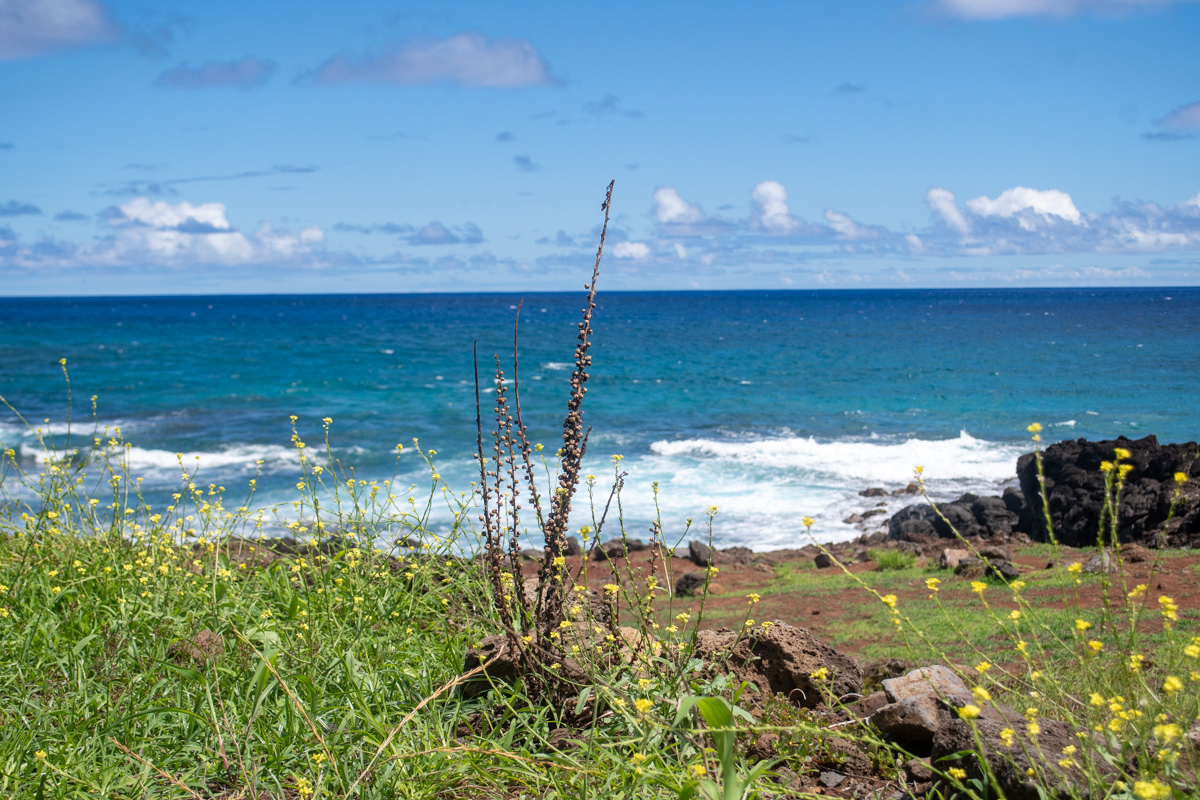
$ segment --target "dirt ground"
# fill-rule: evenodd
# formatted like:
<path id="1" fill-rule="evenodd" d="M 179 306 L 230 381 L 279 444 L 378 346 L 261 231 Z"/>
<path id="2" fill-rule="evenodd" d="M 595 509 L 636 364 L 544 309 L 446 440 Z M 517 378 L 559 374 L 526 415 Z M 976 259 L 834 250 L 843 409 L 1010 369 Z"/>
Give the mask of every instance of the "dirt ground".
<path id="1" fill-rule="evenodd" d="M 738 626 L 746 615 L 749 594 L 766 591 L 750 613 L 755 620 L 779 620 L 808 629 L 825 640 L 850 623 L 882 616 L 879 602 L 859 587 L 820 590 L 823 579 L 844 575 L 837 567 L 822 569 L 809 568 L 812 559 L 794 550 L 784 554 L 760 554 L 765 558 L 757 563 L 721 565 L 713 578 L 705 609 L 705 627 Z M 1152 560 L 1123 564 L 1126 585 L 1148 584 L 1145 621 L 1148 630 L 1160 628 L 1157 597 L 1163 594 L 1174 599 L 1182 613 L 1200 608 L 1200 552 L 1172 551 L 1156 563 Z M 703 573 L 703 569 L 687 559 L 674 557 L 664 559 L 649 550 L 628 553 L 628 567 L 625 561 L 590 560 L 587 564 L 588 587 L 598 590 L 631 572 L 642 580 L 653 573 L 664 588 L 657 607 L 665 608 L 673 582 L 686 573 Z M 1044 556 L 1020 555 L 1020 547 L 1013 560 L 1031 586 L 1024 594 L 1044 607 L 1064 608 L 1062 589 L 1037 587 L 1037 577 L 1054 565 Z M 944 582 L 966 579 L 955 578 L 952 571 L 944 570 L 899 578 L 886 589 L 904 603 L 928 599 L 929 592 L 924 583 L 925 575 L 936 575 Z M 1082 608 L 1099 607 L 1103 601 L 1100 581 L 1087 581 L 1068 591 L 1068 604 Z M 779 576 L 803 565 L 804 586 L 779 592 Z M 674 612 L 688 611 L 694 616 L 701 610 L 699 597 L 674 598 Z M 1061 561 L 1086 563 L 1093 553 L 1063 547 Z M 841 642 L 839 649 L 856 656 L 872 640 Z M 854 574 L 875 572 L 876 564 L 866 561 L 847 565 Z M 1005 612 L 1016 605 L 995 591 L 994 607 Z M 583 559 L 571 556 L 566 560 L 572 575 L 579 575 Z M 1115 573 L 1110 581 L 1118 603 L 1123 589 Z M 530 561 L 524 566 L 526 576 L 536 575 L 538 563 Z"/>

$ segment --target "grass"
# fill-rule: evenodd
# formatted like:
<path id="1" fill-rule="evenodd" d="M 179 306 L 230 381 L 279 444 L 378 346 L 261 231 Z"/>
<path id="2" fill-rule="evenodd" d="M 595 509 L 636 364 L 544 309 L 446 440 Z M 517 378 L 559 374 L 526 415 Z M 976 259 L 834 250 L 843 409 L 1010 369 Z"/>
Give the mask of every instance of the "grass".
<path id="1" fill-rule="evenodd" d="M 902 570 L 912 567 L 916 561 L 916 556 L 910 553 L 893 549 L 871 548 L 868 552 L 868 556 L 876 565 L 879 571 L 891 571 Z"/>

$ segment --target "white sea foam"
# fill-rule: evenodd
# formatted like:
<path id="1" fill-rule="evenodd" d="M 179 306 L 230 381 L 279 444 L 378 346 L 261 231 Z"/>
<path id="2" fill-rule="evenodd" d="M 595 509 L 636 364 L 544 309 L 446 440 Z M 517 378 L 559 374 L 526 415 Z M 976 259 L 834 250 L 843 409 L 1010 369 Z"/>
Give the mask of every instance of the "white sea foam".
<path id="1" fill-rule="evenodd" d="M 207 472 L 217 469 L 227 470 L 232 467 L 242 472 L 252 472 L 259 468 L 258 461 L 262 461 L 261 469 L 268 472 L 298 463 L 295 449 L 279 445 L 234 444 L 217 451 L 178 452 L 134 446 L 107 448 L 109 464 L 126 466 L 133 477 L 141 477 L 157 482 L 169 477 L 173 480 L 180 470 L 180 465 L 190 473 L 198 469 Z M 22 457 L 31 458 L 39 465 L 45 463 L 52 454 L 36 444 L 21 443 L 18 451 Z M 81 452 L 80 448 L 72 447 L 71 450 Z"/>
<path id="2" fill-rule="evenodd" d="M 202 469 L 211 469 L 221 467 L 238 467 L 248 471 L 254 470 L 259 460 L 264 462 L 263 466 L 271 469 L 292 463 L 298 463 L 296 452 L 293 448 L 277 445 L 236 444 L 214 452 L 187 452 L 181 453 L 136 447 L 126 448 L 126 459 L 131 470 L 177 468 L 181 462 L 189 471 L 198 465 Z"/>
<path id="3" fill-rule="evenodd" d="M 546 362 L 541 365 L 543 369 L 558 371 L 568 371 L 573 369 L 575 365 L 571 362 Z"/>
<path id="4" fill-rule="evenodd" d="M 870 438 L 842 441 L 826 441 L 788 435 L 763 439 L 694 439 L 654 442 L 649 453 L 629 457 L 621 466 L 629 472 L 623 497 L 625 517 L 639 527 L 654 516 L 652 482 L 658 482 L 658 503 L 668 537 L 679 534 L 683 520 L 689 517 L 695 522 L 688 539 L 706 536 L 705 510 L 715 504 L 720 510 L 713 528 L 717 546 L 742 545 L 760 549 L 803 546 L 809 540 L 800 520 L 805 516 L 814 517 L 813 536 L 823 542 L 846 540 L 858 535 L 863 529 L 842 521 L 852 514 L 883 510 L 870 518 L 867 529 L 877 529 L 896 511 L 908 504 L 925 501 L 921 495 L 901 494 L 875 498 L 863 498 L 858 492 L 877 485 L 890 491 L 905 487 L 913 478 L 913 467 L 921 465 L 928 490 L 935 500 L 949 500 L 965 492 L 999 493 L 1005 485 L 1015 481 L 1015 460 L 1027 447 L 980 440 L 963 431 L 957 438 L 943 440 Z M 643 535 L 636 528 L 630 535 Z"/>
<path id="5" fill-rule="evenodd" d="M 670 458 L 684 456 L 733 462 L 760 467 L 802 471 L 814 479 L 852 482 L 856 484 L 904 484 L 911 480 L 914 466 L 923 466 L 927 479 L 1002 481 L 1014 474 L 1015 459 L 1022 451 L 1021 446 L 1003 445 L 976 439 L 963 430 L 957 438 L 944 440 L 909 439 L 895 442 L 867 441 L 837 441 L 821 442 L 812 437 L 804 438 L 797 437 L 746 441 L 728 441 L 701 439 L 655 442 L 650 447 L 654 454 Z"/>

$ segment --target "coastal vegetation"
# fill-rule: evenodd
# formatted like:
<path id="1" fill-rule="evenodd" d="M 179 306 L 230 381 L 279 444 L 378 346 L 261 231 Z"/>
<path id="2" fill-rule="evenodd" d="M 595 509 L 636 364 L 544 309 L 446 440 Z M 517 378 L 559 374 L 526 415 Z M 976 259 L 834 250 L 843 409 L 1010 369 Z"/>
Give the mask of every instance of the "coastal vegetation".
<path id="1" fill-rule="evenodd" d="M 616 453 L 605 480 L 581 470 L 589 433 L 582 420 L 602 237 L 578 334 L 561 450 L 532 443 L 521 418 L 516 335 L 511 385 L 497 358 L 486 448 L 483 406 L 478 409 L 478 484 L 452 487 L 441 477 L 437 451 L 412 444 L 428 468 L 422 483 L 361 479 L 332 453 L 337 420 L 323 419 L 324 441 L 306 443 L 291 422 L 297 494 L 278 520 L 255 500 L 257 478 L 238 488 L 206 483 L 180 458 L 179 488 L 162 502 L 143 492 L 120 429 L 74 421 L 60 436 L 32 423 L 45 454 L 34 464 L 5 449 L 0 468 L 0 796 L 26 798 L 605 797 L 737 800 L 744 797 L 1107 798 L 1150 800 L 1196 796 L 1200 756 L 1200 628 L 1196 609 L 1161 587 L 1194 584 L 1199 558 L 1159 547 L 1133 558 L 1119 539 L 1117 510 L 1133 466 L 1119 447 L 1100 467 L 1104 497 L 1094 547 L 1058 543 L 1049 512 L 1045 542 L 1014 545 L 1017 577 L 1007 577 L 975 536 L 944 537 L 976 560 L 962 573 L 893 546 L 875 546 L 862 561 L 814 544 L 827 568 L 800 554 L 754 570 L 724 565 L 711 539 L 719 508 L 708 507 L 700 525 L 658 519 L 650 543 L 637 546 L 622 522 L 623 459 Z M 815 618 L 842 612 L 839 623 L 816 637 L 795 613 L 769 613 L 800 598 Z M 685 539 L 696 536 L 701 572 L 688 592 L 678 591 Z M 1168 520 L 1188 503 L 1189 473 L 1176 475 Z M 1040 427 L 1030 427 L 1035 468 L 1042 471 Z M 545 548 L 528 558 L 530 538 Z M 432 525 L 435 507 L 449 524 Z"/>

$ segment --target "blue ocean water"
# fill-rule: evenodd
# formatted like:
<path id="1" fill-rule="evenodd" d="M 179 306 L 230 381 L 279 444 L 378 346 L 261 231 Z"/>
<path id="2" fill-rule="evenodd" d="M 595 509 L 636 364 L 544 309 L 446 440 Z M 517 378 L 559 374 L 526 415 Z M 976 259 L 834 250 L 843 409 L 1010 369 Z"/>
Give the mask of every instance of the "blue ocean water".
<path id="1" fill-rule="evenodd" d="M 1047 439 L 1156 435 L 1164 442 L 1200 439 L 1200 289 L 1098 289 L 604 293 L 602 275 L 584 420 L 593 427 L 586 470 L 606 479 L 617 453 L 629 477 L 622 501 L 626 529 L 640 536 L 655 515 L 651 483 L 657 481 L 664 524 L 669 535 L 716 504 L 715 540 L 763 549 L 804 544 L 799 517 L 811 514 L 820 539 L 843 539 L 858 533 L 842 519 L 882 502 L 857 495 L 866 486 L 903 487 L 920 463 L 935 494 L 949 498 L 967 490 L 995 492 L 1013 479 L 1016 457 L 1028 449 L 1027 424 L 1042 421 Z M 511 378 L 512 332 L 517 303 L 521 300 L 521 397 L 531 437 L 552 452 L 559 444 L 577 323 L 584 300 L 580 294 L 296 296 L 0 299 L 0 394 L 35 425 L 61 439 L 66 419 L 66 391 L 57 360 L 68 359 L 77 420 L 90 431 L 90 396 L 96 395 L 100 426 L 120 426 L 147 494 L 164 496 L 179 483 L 178 452 L 189 466 L 199 465 L 198 484 L 244 485 L 262 458 L 259 503 L 290 501 L 299 472 L 291 442 L 290 415 L 311 447 L 323 441 L 322 418 L 330 416 L 333 454 L 367 480 L 388 478 L 396 467 L 395 444 L 407 445 L 398 465 L 402 481 L 428 485 L 428 469 L 411 447 L 412 438 L 437 451 L 438 472 L 465 491 L 476 473 L 472 343 L 477 342 L 485 385 L 498 353 Z M 8 409 L 0 409 L 0 441 L 34 465 L 42 452 L 36 438 Z"/>

